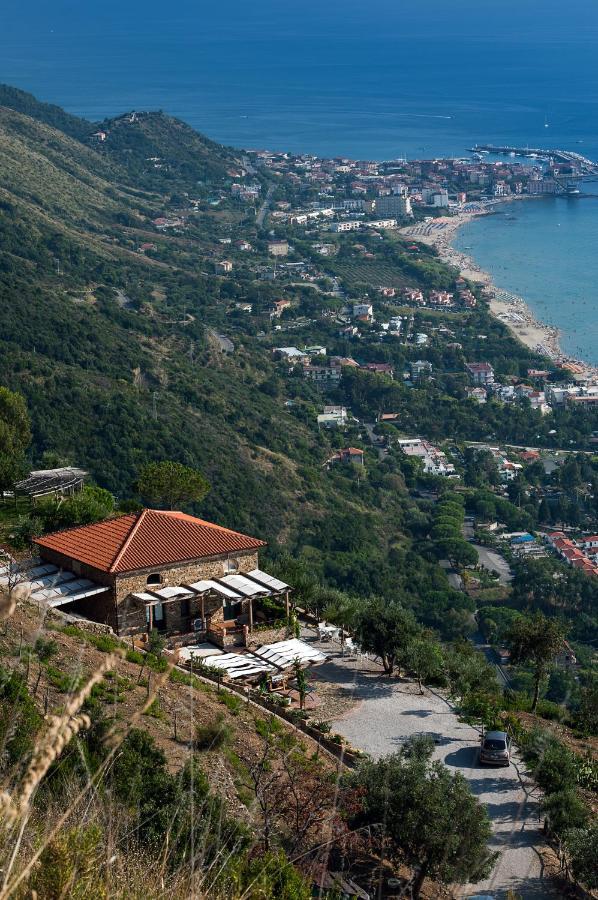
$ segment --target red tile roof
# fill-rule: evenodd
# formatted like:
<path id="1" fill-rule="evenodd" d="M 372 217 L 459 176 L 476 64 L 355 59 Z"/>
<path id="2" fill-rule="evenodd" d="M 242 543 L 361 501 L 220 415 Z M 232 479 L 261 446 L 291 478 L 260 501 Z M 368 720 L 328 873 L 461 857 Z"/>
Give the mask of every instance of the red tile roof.
<path id="1" fill-rule="evenodd" d="M 265 542 L 179 512 L 146 509 L 136 514 L 122 516 L 90 525 L 65 530 L 34 540 L 36 544 L 108 573 L 123 573 L 196 559 L 255 549 L 265 546 Z"/>

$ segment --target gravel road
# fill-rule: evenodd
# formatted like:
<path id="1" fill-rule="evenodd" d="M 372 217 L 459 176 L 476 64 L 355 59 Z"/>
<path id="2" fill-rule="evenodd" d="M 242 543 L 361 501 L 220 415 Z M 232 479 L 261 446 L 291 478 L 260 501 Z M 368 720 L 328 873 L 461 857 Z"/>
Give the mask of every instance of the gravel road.
<path id="1" fill-rule="evenodd" d="M 477 762 L 479 734 L 475 729 L 461 722 L 443 699 L 427 691 L 423 697 L 412 683 L 391 681 L 374 672 L 364 671 L 359 663 L 341 658 L 328 644 L 325 651 L 333 656 L 330 662 L 318 668 L 319 675 L 353 692 L 357 703 L 347 714 L 332 723 L 332 729 L 346 737 L 351 744 L 377 757 L 397 751 L 408 737 L 417 733 L 429 733 L 439 740 L 434 755 L 452 769 L 461 771 L 468 780 L 474 793 L 487 807 L 494 829 L 493 847 L 501 855 L 490 878 L 485 882 L 464 887 L 458 896 L 469 897 L 478 894 L 487 894 L 503 900 L 510 889 L 528 900 L 537 900 L 559 896 L 549 880 L 543 878 L 541 860 L 536 848 L 541 842 L 537 789 L 525 774 L 525 766 L 516 756 L 510 768 L 481 768 Z"/>

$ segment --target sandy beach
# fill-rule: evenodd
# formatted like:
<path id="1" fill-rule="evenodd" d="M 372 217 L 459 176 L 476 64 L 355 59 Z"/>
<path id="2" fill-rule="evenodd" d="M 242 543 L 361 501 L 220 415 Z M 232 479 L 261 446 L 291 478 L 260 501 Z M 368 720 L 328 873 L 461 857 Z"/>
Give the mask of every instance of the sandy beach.
<path id="1" fill-rule="evenodd" d="M 465 224 L 480 216 L 492 214 L 498 203 L 513 202 L 516 198 L 477 205 L 473 208 L 427 222 L 405 227 L 400 230 L 401 234 L 436 248 L 441 259 L 448 264 L 458 269 L 463 278 L 484 285 L 491 313 L 505 324 L 519 341 L 529 348 L 559 363 L 564 363 L 576 374 L 597 376 L 598 369 L 582 361 L 568 357 L 562 351 L 559 341 L 559 330 L 537 320 L 523 298 L 499 289 L 493 284 L 490 274 L 481 269 L 471 257 L 455 249 L 452 244 L 459 229 Z"/>

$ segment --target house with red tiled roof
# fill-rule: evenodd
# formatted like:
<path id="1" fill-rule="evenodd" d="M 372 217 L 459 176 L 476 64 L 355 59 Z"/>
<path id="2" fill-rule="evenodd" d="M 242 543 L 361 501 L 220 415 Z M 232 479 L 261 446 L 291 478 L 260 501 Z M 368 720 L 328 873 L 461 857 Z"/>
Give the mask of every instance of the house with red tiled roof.
<path id="1" fill-rule="evenodd" d="M 258 565 L 258 550 L 266 545 L 263 541 L 180 512 L 145 509 L 140 512 L 61 531 L 35 539 L 41 562 L 106 589 L 69 604 L 69 610 L 91 619 L 109 624 L 119 634 L 136 634 L 155 627 L 170 633 L 190 631 L 194 620 L 210 618 L 216 622 L 251 614 L 249 597 L 271 594 L 269 590 L 252 589 L 252 585 L 261 575 Z"/>
<path id="2" fill-rule="evenodd" d="M 329 467 L 337 463 L 348 464 L 352 463 L 363 466 L 364 464 L 364 452 L 362 449 L 351 447 L 343 448 L 335 452 L 327 461 L 326 466 Z"/>

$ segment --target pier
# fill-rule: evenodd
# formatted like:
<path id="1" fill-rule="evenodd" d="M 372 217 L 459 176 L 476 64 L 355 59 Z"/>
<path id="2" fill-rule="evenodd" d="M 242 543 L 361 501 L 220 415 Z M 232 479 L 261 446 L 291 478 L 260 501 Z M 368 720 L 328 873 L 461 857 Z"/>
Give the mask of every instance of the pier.
<path id="1" fill-rule="evenodd" d="M 487 144 L 483 144 L 472 147 L 469 151 L 474 153 L 485 152 L 500 155 L 512 155 L 529 158 L 529 157 L 545 159 L 549 158 L 559 163 L 570 165 L 577 170 L 576 177 L 591 176 L 598 176 L 598 164 L 578 153 L 572 151 L 553 149 L 506 146 L 498 146 Z"/>

